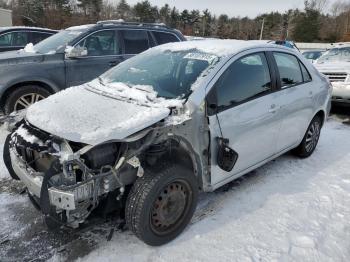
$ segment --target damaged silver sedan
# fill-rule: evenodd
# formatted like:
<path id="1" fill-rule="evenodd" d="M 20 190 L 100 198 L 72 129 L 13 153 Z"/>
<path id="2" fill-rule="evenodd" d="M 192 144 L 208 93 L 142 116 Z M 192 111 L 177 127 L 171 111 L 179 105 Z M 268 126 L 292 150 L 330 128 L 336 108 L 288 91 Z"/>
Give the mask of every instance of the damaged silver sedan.
<path id="1" fill-rule="evenodd" d="M 4 161 L 12 177 L 20 180 L 26 185 L 30 199 L 44 213 L 49 225 L 64 225 L 76 228 L 95 210 L 100 210 L 105 214 L 117 211 L 137 237 L 150 245 L 159 245 L 169 242 L 181 233 L 192 218 L 200 191 L 210 192 L 292 149 L 300 157 L 309 157 L 315 150 L 323 124 L 329 111 L 331 88 L 328 80 L 321 75 L 299 54 L 287 48 L 257 42 L 217 40 L 169 44 L 154 48 L 124 62 L 93 81 L 82 86 L 69 88 L 31 106 L 22 120 L 8 137 L 4 147 Z"/>

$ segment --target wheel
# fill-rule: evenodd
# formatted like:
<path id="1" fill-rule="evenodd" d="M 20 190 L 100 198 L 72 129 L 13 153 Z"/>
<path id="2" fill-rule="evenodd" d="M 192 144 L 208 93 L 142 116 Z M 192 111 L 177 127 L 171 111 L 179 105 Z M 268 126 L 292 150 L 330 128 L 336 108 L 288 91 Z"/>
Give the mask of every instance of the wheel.
<path id="1" fill-rule="evenodd" d="M 19 87 L 9 95 L 8 96 L 6 100 L 4 108 L 5 114 L 9 114 L 14 111 L 17 111 L 25 109 L 29 106 L 36 102 L 41 100 L 49 96 L 51 93 L 47 90 L 43 88 L 38 86 L 29 85 L 27 86 L 23 86 Z"/>
<path id="2" fill-rule="evenodd" d="M 137 179 L 132 188 L 128 196 L 126 204 L 126 223 L 136 236 L 147 244 L 153 246 L 159 246 L 167 243 L 177 237 L 183 231 L 190 221 L 192 217 L 196 207 L 198 196 L 198 186 L 196 178 L 191 171 L 179 165 L 166 164 L 163 169 L 153 174 L 151 170 L 147 169 L 142 177 Z"/>
<path id="3" fill-rule="evenodd" d="M 294 151 L 294 153 L 298 156 L 302 158 L 306 158 L 310 156 L 314 151 L 318 143 L 319 138 L 320 136 L 321 128 L 322 124 L 321 119 L 319 116 L 315 116 L 313 120 L 311 122 L 301 143 Z"/>
<path id="4" fill-rule="evenodd" d="M 9 143 L 11 138 L 11 134 L 7 136 L 5 142 L 4 141 L 3 154 L 3 158 L 6 168 L 7 168 L 10 175 L 14 180 L 20 180 L 19 178 L 14 171 L 12 165 L 10 156 Z"/>

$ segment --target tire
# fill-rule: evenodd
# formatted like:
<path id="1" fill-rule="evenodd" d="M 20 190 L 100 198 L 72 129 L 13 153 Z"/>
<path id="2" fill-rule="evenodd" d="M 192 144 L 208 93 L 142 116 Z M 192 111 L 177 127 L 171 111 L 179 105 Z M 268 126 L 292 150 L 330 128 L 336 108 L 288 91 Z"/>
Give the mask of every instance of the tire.
<path id="1" fill-rule="evenodd" d="M 174 239 L 183 231 L 190 221 L 196 208 L 198 196 L 198 186 L 197 179 L 191 171 L 179 165 L 173 164 L 165 164 L 163 169 L 153 174 L 151 170 L 147 169 L 142 177 L 137 179 L 132 188 L 128 196 L 126 204 L 126 223 L 133 233 L 141 240 L 147 244 L 153 246 L 159 246 L 167 243 Z"/>
<path id="2" fill-rule="evenodd" d="M 32 104 L 32 103 L 31 99 L 33 95 L 34 103 L 43 99 L 47 97 L 52 94 L 49 91 L 44 88 L 39 86 L 28 85 L 26 86 L 22 86 L 17 88 L 11 93 L 7 96 L 6 101 L 4 106 L 4 110 L 5 114 L 9 114 L 13 112 L 14 111 L 16 111 L 27 108 L 24 105 L 28 106 Z M 25 100 L 20 100 L 20 99 L 24 99 Z"/>
<path id="3" fill-rule="evenodd" d="M 315 116 L 308 127 L 303 139 L 299 146 L 293 151 L 295 155 L 296 155 L 301 158 L 306 158 L 312 155 L 318 143 L 322 126 L 322 121 L 320 117 L 319 116 Z"/>
<path id="4" fill-rule="evenodd" d="M 9 173 L 12 178 L 12 179 L 16 180 L 20 180 L 18 176 L 16 174 L 13 169 L 10 155 L 9 144 L 11 138 L 11 134 L 7 136 L 4 144 L 3 153 L 3 158 L 5 165 L 8 170 Z"/>

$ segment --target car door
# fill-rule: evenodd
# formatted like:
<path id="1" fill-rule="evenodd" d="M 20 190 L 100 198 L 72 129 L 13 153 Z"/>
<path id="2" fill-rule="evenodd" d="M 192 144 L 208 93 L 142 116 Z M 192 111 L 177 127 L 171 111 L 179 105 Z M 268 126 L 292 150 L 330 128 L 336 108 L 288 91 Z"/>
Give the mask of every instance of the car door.
<path id="1" fill-rule="evenodd" d="M 152 40 L 149 34 L 146 30 L 138 29 L 123 29 L 125 30 L 120 30 L 120 33 L 123 45 L 124 53 L 124 58 L 125 60 L 130 58 L 154 46 L 155 45 Z"/>
<path id="2" fill-rule="evenodd" d="M 281 106 L 280 112 L 283 117 L 280 133 L 277 142 L 279 152 L 289 148 L 297 146 L 301 141 L 310 122 L 313 116 L 314 110 L 313 98 L 317 91 L 312 83 L 310 75 L 306 68 L 296 56 L 290 53 L 278 52 L 273 52 L 273 56 L 277 69 L 277 73 L 280 90 L 276 94 L 280 102 Z"/>
<path id="3" fill-rule="evenodd" d="M 122 50 L 117 31 L 113 29 L 108 29 L 95 32 L 89 35 L 80 41 L 75 46 L 83 47 L 87 49 L 87 56 L 72 58 L 65 58 L 67 87 L 79 85 L 91 81 L 114 66 L 123 61 Z"/>
<path id="4" fill-rule="evenodd" d="M 211 138 L 211 183 L 214 185 L 224 181 L 232 179 L 251 167 L 260 163 L 275 154 L 276 150 L 275 143 L 281 124 L 281 120 L 278 113 L 279 103 L 274 94 L 275 88 L 275 78 L 274 71 L 271 70 L 265 52 L 259 52 L 251 54 L 246 54 L 235 60 L 220 72 L 215 83 L 208 93 L 207 100 L 209 123 Z M 228 139 L 228 146 L 238 154 L 238 159 L 231 172 L 227 172 L 221 169 L 217 164 L 217 137 L 222 137 Z"/>
<path id="5" fill-rule="evenodd" d="M 14 32 L 9 32 L 1 34 L 0 37 L 0 52 L 16 50 L 23 49 L 29 41 L 29 32 L 23 31 L 12 31 Z"/>

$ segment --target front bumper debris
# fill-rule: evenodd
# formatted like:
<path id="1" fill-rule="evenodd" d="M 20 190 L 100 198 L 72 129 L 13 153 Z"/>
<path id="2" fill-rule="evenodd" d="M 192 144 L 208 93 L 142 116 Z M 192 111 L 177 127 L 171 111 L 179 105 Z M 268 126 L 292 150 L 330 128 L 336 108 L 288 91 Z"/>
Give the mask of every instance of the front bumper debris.
<path id="1" fill-rule="evenodd" d="M 13 169 L 22 182 L 26 185 L 30 194 L 40 198 L 43 179 L 43 173 L 34 171 L 31 167 L 28 167 L 24 161 L 17 155 L 14 149 L 10 149 L 11 158 L 12 164 Z M 54 206 L 59 209 L 68 210 L 72 210 L 76 209 L 76 203 L 78 199 L 81 199 L 90 191 L 91 185 L 83 185 L 81 188 L 77 187 L 74 191 L 68 192 L 60 190 L 53 188 L 49 188 L 48 191 L 50 204 Z"/>

